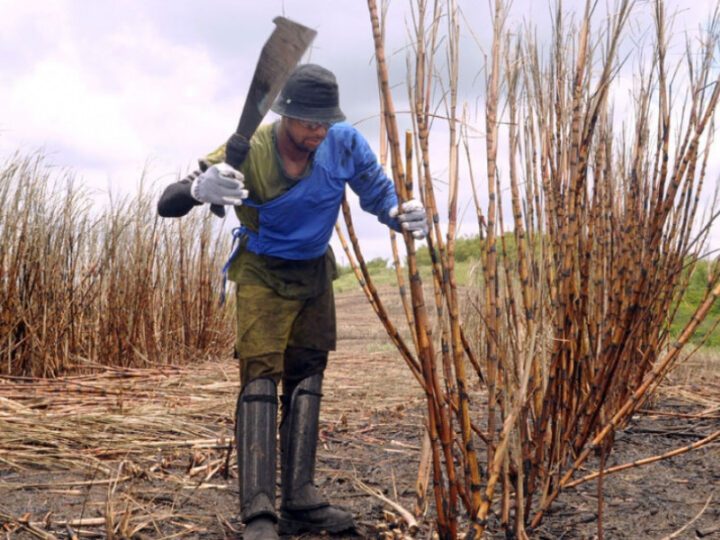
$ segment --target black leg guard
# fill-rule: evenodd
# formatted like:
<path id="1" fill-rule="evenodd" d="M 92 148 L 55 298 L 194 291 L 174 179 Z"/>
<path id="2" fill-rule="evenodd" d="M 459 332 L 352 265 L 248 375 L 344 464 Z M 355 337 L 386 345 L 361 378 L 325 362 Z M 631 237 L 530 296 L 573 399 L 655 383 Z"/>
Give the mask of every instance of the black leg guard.
<path id="1" fill-rule="evenodd" d="M 244 539 L 278 539 L 274 524 L 277 520 L 275 509 L 276 464 L 277 394 L 275 381 L 267 378 L 261 378 L 252 381 L 246 385 L 238 399 L 236 417 L 236 432 L 241 518 L 246 525 Z"/>
<path id="2" fill-rule="evenodd" d="M 321 399 L 322 375 L 318 374 L 306 378 L 299 382 L 292 392 L 292 396 L 284 396 L 284 405 L 286 412 L 280 429 L 281 443 L 282 489 L 280 529 L 283 534 L 298 534 L 304 532 L 338 532 L 355 527 L 352 516 L 348 511 L 330 505 L 320 494 L 314 484 L 315 463 L 319 425 L 319 415 Z"/>

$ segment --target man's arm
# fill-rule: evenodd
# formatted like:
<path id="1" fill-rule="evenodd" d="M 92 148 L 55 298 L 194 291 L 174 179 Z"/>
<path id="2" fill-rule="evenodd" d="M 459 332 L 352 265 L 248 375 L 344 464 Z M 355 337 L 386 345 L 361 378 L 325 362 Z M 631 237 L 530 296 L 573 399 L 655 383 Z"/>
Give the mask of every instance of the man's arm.
<path id="1" fill-rule="evenodd" d="M 355 130 L 351 136 L 352 157 L 354 164 L 354 175 L 349 182 L 351 189 L 358 195 L 362 209 L 376 216 L 380 222 L 399 232 L 401 228 L 399 221 L 395 217 L 390 215 L 390 211 L 399 204 L 392 179 L 388 178 L 369 145 L 359 132 Z"/>
<path id="2" fill-rule="evenodd" d="M 165 189 L 160 198 L 157 205 L 158 214 L 162 217 L 172 218 L 185 216 L 192 208 L 204 204 L 192 197 L 191 190 L 192 182 L 203 172 L 197 169 L 181 180 L 170 185 Z"/>
<path id="3" fill-rule="evenodd" d="M 363 137 L 356 130 L 351 145 L 355 162 L 355 176 L 350 182 L 351 187 L 359 196 L 362 209 L 376 215 L 381 222 L 387 225 L 397 232 L 408 231 L 417 239 L 423 239 L 428 234 L 428 224 L 425 209 L 420 201 L 413 199 L 406 201 L 399 205 L 393 182 L 385 174 L 376 157 Z"/>
<path id="4" fill-rule="evenodd" d="M 229 204 L 239 205 L 248 194 L 244 187 L 242 174 L 223 163 L 225 155 L 225 145 L 221 145 L 218 149 L 199 161 L 199 169 L 191 173 L 181 180 L 168 186 L 160 197 L 157 207 L 158 213 L 161 217 L 181 217 L 185 215 L 194 207 L 209 202 L 211 211 L 221 218 L 225 216 L 224 205 Z"/>

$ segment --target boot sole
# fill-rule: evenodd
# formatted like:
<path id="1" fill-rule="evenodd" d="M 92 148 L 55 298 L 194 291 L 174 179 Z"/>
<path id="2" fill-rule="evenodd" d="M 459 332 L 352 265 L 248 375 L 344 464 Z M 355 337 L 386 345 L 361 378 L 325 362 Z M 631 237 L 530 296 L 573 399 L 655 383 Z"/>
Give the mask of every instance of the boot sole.
<path id="1" fill-rule="evenodd" d="M 295 535 L 308 532 L 315 533 L 321 533 L 325 532 L 333 534 L 356 528 L 355 527 L 354 520 L 351 518 L 330 524 L 321 525 L 303 521 L 298 521 L 281 517 L 279 520 L 279 533 L 286 535 Z"/>

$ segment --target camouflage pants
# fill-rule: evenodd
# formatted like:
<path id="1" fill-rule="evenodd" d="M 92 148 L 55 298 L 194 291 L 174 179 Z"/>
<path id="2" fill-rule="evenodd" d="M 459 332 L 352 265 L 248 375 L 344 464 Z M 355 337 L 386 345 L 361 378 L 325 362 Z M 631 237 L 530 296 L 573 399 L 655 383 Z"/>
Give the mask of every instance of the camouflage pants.
<path id="1" fill-rule="evenodd" d="M 336 348 L 336 328 L 334 298 L 332 284 L 328 283 L 326 290 L 318 296 L 307 299 L 290 299 L 279 295 L 267 285 L 256 283 L 238 283 L 236 288 L 237 324 L 236 353 L 241 363 L 241 382 L 243 386 L 252 380 L 263 377 L 273 378 L 277 383 L 283 378 L 284 386 L 291 385 L 306 377 L 323 372 L 327 361 L 327 352 Z"/>

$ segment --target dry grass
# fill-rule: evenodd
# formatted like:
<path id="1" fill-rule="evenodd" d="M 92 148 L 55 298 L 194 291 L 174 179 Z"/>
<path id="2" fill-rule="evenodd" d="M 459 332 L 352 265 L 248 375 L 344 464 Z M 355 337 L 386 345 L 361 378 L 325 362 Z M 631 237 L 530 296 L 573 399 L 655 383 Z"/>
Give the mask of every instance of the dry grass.
<path id="1" fill-rule="evenodd" d="M 232 421 L 231 413 L 237 390 L 237 372 L 227 373 L 229 365 L 206 363 L 186 368 L 108 370 L 93 375 L 61 377 L 50 379 L 2 379 L 0 383 L 0 399 L 4 407 L 0 411 L 0 459 L 15 470 L 26 470 L 40 466 L 54 469 L 76 466 L 79 460 L 89 469 L 96 469 L 106 475 L 114 473 L 103 465 L 108 459 L 128 458 L 138 466 L 151 471 L 159 465 L 142 461 L 154 459 L 155 451 L 186 447 L 216 449 L 228 447 L 229 440 L 216 440 L 217 426 L 225 426 Z"/>
<path id="2" fill-rule="evenodd" d="M 170 527 L 183 536 L 197 534 L 217 522 L 213 513 L 198 516 L 182 506 L 196 489 L 228 491 L 227 478 L 233 474 L 231 461 L 233 410 L 238 386 L 236 365 L 229 363 L 205 362 L 190 367 L 155 369 L 109 369 L 92 375 L 30 380 L 7 377 L 0 379 L 0 460 L 6 473 L 0 480 L 0 491 L 7 493 L 54 493 L 68 501 L 68 508 L 78 515 L 47 516 L 46 522 L 24 523 L 20 516 L 3 515 L 3 521 L 21 528 L 56 531 L 66 529 L 82 536 L 131 538 L 141 531 L 156 530 L 157 538 L 162 527 Z M 16 495 L 5 500 L 9 503 L 16 499 Z"/>
<path id="3" fill-rule="evenodd" d="M 95 373 L 49 379 L 0 376 L 0 526 L 19 532 L 64 536 L 68 530 L 83 537 L 212 537 L 233 536 L 237 531 L 236 468 L 233 435 L 233 416 L 238 387 L 237 362 L 228 358 L 178 367 L 133 369 L 129 368 L 106 368 Z M 324 387 L 323 430 L 339 425 L 351 443 L 375 448 L 374 428 L 367 420 L 374 411 L 393 411 L 418 408 L 423 398 L 415 385 L 408 384 L 404 366 L 386 353 L 373 352 L 387 337 L 357 293 L 338 297 L 340 350 L 332 355 Z M 367 462 L 378 462 L 377 450 L 367 450 Z M 353 470 L 332 471 L 354 481 Z M 46 502 L 48 497 L 63 497 L 61 506 Z M 36 508 L 49 508 L 55 512 L 43 518 Z M 396 445 L 396 451 L 409 451 L 406 447 Z M 25 515 L 17 514 L 17 507 L 27 511 Z"/>
<path id="4" fill-rule="evenodd" d="M 92 369 L 94 365 L 131 367 L 179 364 L 229 350 L 232 342 L 231 310 L 219 307 L 220 269 L 229 246 L 218 243 L 209 218 L 196 213 L 184 220 L 165 221 L 156 216 L 154 194 L 142 190 L 132 198 L 117 200 L 99 212 L 91 206 L 91 199 L 70 175 L 58 175 L 45 166 L 41 157 L 14 157 L 0 167 L 0 232 L 3 238 L 0 249 L 0 374 L 50 376 Z"/>

